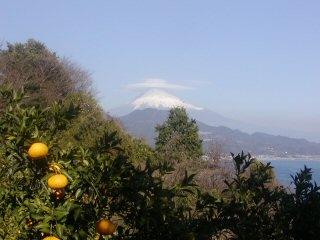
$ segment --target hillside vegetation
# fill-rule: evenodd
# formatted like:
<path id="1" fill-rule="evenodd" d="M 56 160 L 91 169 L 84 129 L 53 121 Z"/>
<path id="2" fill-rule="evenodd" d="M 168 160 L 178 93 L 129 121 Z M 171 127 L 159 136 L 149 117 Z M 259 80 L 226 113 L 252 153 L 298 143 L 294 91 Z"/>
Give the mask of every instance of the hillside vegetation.
<path id="1" fill-rule="evenodd" d="M 202 239 L 280 239 L 318 239 L 320 232 L 320 189 L 312 180 L 311 169 L 305 169 L 293 176 L 294 190 L 290 192 L 280 186 L 272 184 L 274 176 L 270 165 L 261 163 L 246 153 L 232 155 L 233 169 L 225 168 L 224 164 L 214 163 L 210 168 L 221 169 L 219 176 L 213 183 L 205 186 L 199 175 L 210 166 L 202 160 L 202 147 L 196 122 L 189 118 L 184 108 L 172 109 L 166 123 L 157 127 L 158 135 L 155 149 L 151 148 L 142 141 L 133 138 L 124 131 L 116 121 L 106 115 L 94 98 L 90 88 L 90 79 L 86 73 L 68 61 L 59 57 L 42 44 L 31 39 L 27 43 L 11 44 L 0 52 L 0 239 L 44 239 L 48 240 L 61 239 L 151 239 L 179 239 L 183 240 Z M 216 188 L 215 181 L 223 183 Z M 212 154 L 213 158 L 218 159 L 217 154 Z"/>

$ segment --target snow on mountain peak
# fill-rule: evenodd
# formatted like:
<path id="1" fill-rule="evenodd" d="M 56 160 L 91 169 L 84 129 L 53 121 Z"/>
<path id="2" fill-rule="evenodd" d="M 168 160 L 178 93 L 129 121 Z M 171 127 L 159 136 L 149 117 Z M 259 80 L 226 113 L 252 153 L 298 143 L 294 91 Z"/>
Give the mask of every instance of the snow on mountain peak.
<path id="1" fill-rule="evenodd" d="M 177 97 L 166 92 L 162 90 L 156 89 L 152 89 L 147 92 L 133 101 L 131 104 L 133 106 L 134 110 L 138 109 L 151 108 L 164 108 L 166 109 L 176 107 L 183 107 L 187 109 L 203 110 L 201 108 L 185 102 Z"/>

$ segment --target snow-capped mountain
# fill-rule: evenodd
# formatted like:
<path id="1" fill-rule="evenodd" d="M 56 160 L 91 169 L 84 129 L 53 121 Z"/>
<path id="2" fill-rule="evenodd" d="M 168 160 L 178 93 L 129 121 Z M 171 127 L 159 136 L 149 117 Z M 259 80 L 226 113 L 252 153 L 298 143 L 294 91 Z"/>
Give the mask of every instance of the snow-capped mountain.
<path id="1" fill-rule="evenodd" d="M 197 111 L 202 110 L 202 108 L 186 102 L 175 96 L 165 91 L 158 89 L 151 89 L 146 92 L 135 99 L 131 102 L 120 107 L 113 109 L 109 110 L 109 113 L 114 116 L 119 117 L 128 114 L 134 110 L 152 108 L 157 109 L 166 110 L 170 109 L 174 107 L 183 107 L 189 110 L 193 110 Z"/>
<path id="2" fill-rule="evenodd" d="M 183 107 L 187 109 L 202 110 L 202 108 L 198 107 L 197 107 L 189 103 L 185 102 L 177 97 L 162 90 L 156 89 L 151 89 L 139 97 L 134 100 L 131 104 L 133 106 L 133 110 L 149 108 L 164 109 L 169 109 L 175 107 Z"/>
<path id="3" fill-rule="evenodd" d="M 115 109 L 109 111 L 110 115 L 117 117 L 120 117 L 128 114 L 136 110 L 151 109 L 168 110 L 174 107 L 184 107 L 192 118 L 203 122 L 209 125 L 214 126 L 225 126 L 233 129 L 237 129 L 245 131 L 250 133 L 259 130 L 250 124 L 244 123 L 243 122 L 228 118 L 208 109 L 206 109 L 184 101 L 178 97 L 171 94 L 163 90 L 157 89 L 151 89 L 146 92 L 135 99 L 130 103 Z"/>

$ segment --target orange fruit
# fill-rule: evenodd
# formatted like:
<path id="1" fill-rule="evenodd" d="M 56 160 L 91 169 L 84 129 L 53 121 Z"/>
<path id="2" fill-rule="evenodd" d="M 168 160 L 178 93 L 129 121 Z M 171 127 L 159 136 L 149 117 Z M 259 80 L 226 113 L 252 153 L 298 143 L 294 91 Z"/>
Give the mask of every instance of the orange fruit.
<path id="1" fill-rule="evenodd" d="M 42 240 L 60 240 L 60 239 L 53 236 L 49 236 L 47 237 L 46 237 Z"/>
<path id="2" fill-rule="evenodd" d="M 31 145 L 28 151 L 28 156 L 32 159 L 42 159 L 46 157 L 48 153 L 48 148 L 46 144 L 39 142 Z"/>
<path id="3" fill-rule="evenodd" d="M 105 219 L 101 219 L 101 220 L 97 222 L 96 227 L 97 232 L 102 235 L 112 235 L 116 230 L 116 225 L 114 224 L 109 220 Z"/>
<path id="4" fill-rule="evenodd" d="M 68 184 L 68 180 L 66 176 L 62 174 L 56 174 L 52 176 L 48 179 L 48 184 L 49 188 L 56 190 L 62 189 L 65 188 Z"/>

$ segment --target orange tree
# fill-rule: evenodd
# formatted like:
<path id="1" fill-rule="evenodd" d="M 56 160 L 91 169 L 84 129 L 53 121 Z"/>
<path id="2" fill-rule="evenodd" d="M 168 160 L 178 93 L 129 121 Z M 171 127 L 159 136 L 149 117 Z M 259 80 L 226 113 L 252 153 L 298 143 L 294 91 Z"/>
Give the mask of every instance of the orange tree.
<path id="1" fill-rule="evenodd" d="M 295 191 L 289 192 L 280 187 L 270 188 L 269 184 L 272 179 L 270 165 L 259 164 L 251 168 L 255 161 L 251 156 L 242 154 L 234 156 L 235 170 L 235 178 L 226 183 L 227 187 L 220 196 L 214 193 L 203 193 L 192 185 L 192 176 L 186 174 L 184 179 L 171 188 L 164 188 L 162 180 L 164 175 L 173 169 L 165 163 L 156 164 L 148 161 L 141 165 L 133 164 L 131 158 L 138 158 L 127 154 L 138 150 L 123 150 L 120 135 L 116 132 L 108 129 L 96 139 L 91 140 L 88 146 L 61 141 L 64 131 L 68 131 L 81 110 L 81 106 L 56 103 L 48 107 L 32 107 L 25 104 L 23 92 L 0 86 L 0 239 L 42 239 L 46 240 L 69 239 L 217 239 L 224 236 L 230 239 L 318 239 L 320 232 L 320 188 L 312 182 L 311 170 L 306 168 L 293 177 Z M 181 204 L 190 196 L 194 197 L 195 205 Z"/>
<path id="2" fill-rule="evenodd" d="M 23 101 L 25 97 L 22 91 L 15 91 L 1 85 L 0 96 L 0 102 L 2 106 L 0 120 L 0 239 L 44 239 L 50 237 L 61 239 L 179 239 L 186 231 L 188 221 L 185 208 L 181 205 L 176 206 L 177 199 L 187 197 L 183 194 L 184 188 L 189 190 L 188 181 L 178 187 L 167 189 L 163 187 L 161 175 L 167 172 L 167 167 L 163 165 L 155 165 L 147 162 L 143 168 L 135 167 L 120 146 L 121 141 L 116 132 L 105 132 L 89 149 L 65 143 L 65 147 L 60 144 L 59 133 L 69 128 L 71 120 L 78 115 L 80 109 L 71 103 L 67 106 L 57 103 L 47 108 L 24 106 Z"/>

